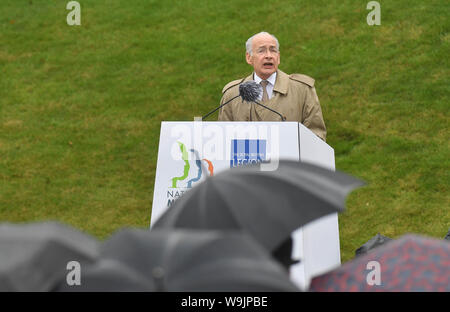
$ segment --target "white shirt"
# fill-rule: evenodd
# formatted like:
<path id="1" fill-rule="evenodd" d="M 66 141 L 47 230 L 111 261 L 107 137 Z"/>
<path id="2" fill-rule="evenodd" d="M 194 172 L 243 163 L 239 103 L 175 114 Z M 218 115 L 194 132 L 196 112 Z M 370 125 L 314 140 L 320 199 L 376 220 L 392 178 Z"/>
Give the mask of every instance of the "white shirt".
<path id="1" fill-rule="evenodd" d="M 266 89 L 268 96 L 269 99 L 271 99 L 273 94 L 274 85 L 276 80 L 276 72 L 275 72 L 267 79 L 266 79 L 268 82 Z M 255 72 L 254 74 L 254 81 L 259 84 L 264 79 L 261 79 Z M 263 100 L 262 99 L 262 94 L 263 96 L 262 92 L 258 98 L 259 101 Z"/>

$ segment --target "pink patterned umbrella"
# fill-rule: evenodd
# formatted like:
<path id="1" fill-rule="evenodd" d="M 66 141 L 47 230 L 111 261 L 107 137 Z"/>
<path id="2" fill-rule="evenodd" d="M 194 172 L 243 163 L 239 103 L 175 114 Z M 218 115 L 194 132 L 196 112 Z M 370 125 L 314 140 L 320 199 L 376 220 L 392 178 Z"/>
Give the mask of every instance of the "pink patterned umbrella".
<path id="1" fill-rule="evenodd" d="M 385 291 L 394 292 L 419 291 L 450 292 L 450 245 L 448 241 L 409 234 L 378 247 L 366 254 L 343 264 L 338 268 L 313 279 L 310 286 L 310 291 L 321 291 L 332 292 L 336 291 L 353 292 L 381 292 Z"/>

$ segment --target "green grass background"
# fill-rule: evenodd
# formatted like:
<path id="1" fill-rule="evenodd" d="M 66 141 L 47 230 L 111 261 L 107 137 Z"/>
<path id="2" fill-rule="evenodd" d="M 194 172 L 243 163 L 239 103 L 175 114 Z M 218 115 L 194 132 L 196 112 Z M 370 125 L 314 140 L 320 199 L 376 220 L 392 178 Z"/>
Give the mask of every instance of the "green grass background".
<path id="1" fill-rule="evenodd" d="M 222 87 L 229 81 L 248 75 L 251 71 L 244 58 L 244 42 L 254 33 L 265 30 L 277 35 L 281 45 L 281 69 L 288 73 L 302 73 L 314 77 L 328 131 L 328 142 L 336 151 L 336 168 L 365 180 L 369 185 L 352 193 L 347 199 L 347 211 L 339 216 L 342 261 L 352 259 L 356 248 L 378 233 L 395 238 L 411 232 L 442 239 L 450 226 L 449 173 L 449 106 L 450 4 L 447 0 L 433 1 L 409 0 L 381 1 L 381 26 L 367 26 L 367 1 L 245 1 L 241 0 L 207 1 L 81 0 L 81 26 L 67 26 L 67 1 L 27 0 L 0 0 L 0 221 L 7 222 L 61 221 L 103 239 L 124 226 L 149 227 L 160 126 L 161 120 L 191 120 L 219 105 Z"/>

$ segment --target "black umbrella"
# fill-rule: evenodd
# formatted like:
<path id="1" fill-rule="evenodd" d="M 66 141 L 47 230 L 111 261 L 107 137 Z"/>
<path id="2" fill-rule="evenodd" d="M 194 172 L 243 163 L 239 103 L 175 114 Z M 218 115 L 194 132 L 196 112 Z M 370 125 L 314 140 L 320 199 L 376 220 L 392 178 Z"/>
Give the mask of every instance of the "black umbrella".
<path id="1" fill-rule="evenodd" d="M 66 276 L 69 272 L 67 266 L 69 262 L 76 261 L 82 267 L 94 262 L 98 255 L 98 244 L 97 240 L 70 227 L 55 222 L 45 222 L 43 223 L 21 224 L 10 224 L 6 223 L 0 225 L 0 291 L 49 291 L 62 280 L 66 280 Z"/>
<path id="2" fill-rule="evenodd" d="M 144 277 L 154 281 L 158 291 L 296 291 L 300 290 L 290 281 L 286 271 L 276 262 L 250 237 L 238 232 L 178 230 L 143 230 L 130 229 L 120 231 L 103 243 L 102 250 L 102 259 L 113 259 L 140 273 Z"/>
<path id="3" fill-rule="evenodd" d="M 377 234 L 364 244 L 355 251 L 355 256 L 359 256 L 365 254 L 373 249 L 378 247 L 392 240 L 391 238 L 384 236 L 379 233 L 377 233 Z"/>
<path id="4" fill-rule="evenodd" d="M 285 160 L 280 162 L 276 171 L 261 171 L 259 166 L 244 166 L 222 172 L 206 180 L 186 193 L 176 201 L 172 205 L 154 224 L 154 228 L 231 229 L 245 230 L 249 233 L 262 245 L 272 252 L 288 239 L 293 231 L 310 222 L 328 214 L 343 211 L 347 194 L 365 183 L 344 173 L 330 170 L 310 164 L 293 161 Z"/>

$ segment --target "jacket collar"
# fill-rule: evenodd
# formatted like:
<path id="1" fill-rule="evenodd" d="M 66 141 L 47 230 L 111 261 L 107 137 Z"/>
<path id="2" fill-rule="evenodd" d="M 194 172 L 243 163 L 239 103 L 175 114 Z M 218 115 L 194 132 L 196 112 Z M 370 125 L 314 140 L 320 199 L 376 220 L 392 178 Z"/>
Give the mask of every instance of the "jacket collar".
<path id="1" fill-rule="evenodd" d="M 278 69 L 277 71 L 277 75 L 276 80 L 274 87 L 274 91 L 278 92 L 285 95 L 288 91 L 289 77 L 289 75 Z M 253 80 L 253 72 L 252 74 L 245 78 L 244 81 L 248 81 Z"/>

